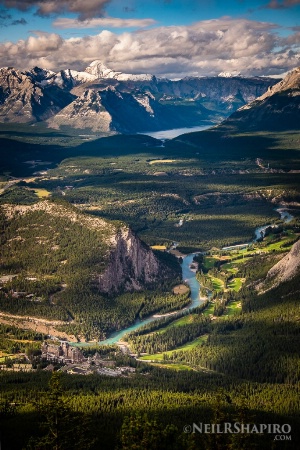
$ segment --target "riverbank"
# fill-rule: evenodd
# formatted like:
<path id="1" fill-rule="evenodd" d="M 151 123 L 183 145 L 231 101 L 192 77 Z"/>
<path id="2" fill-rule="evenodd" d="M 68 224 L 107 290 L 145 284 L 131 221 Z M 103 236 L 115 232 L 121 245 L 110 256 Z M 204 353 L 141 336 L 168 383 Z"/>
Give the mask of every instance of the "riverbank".
<path id="1" fill-rule="evenodd" d="M 182 256 L 182 278 L 189 287 L 191 292 L 191 304 L 183 309 L 164 314 L 155 314 L 143 320 L 138 320 L 130 326 L 116 332 L 112 333 L 110 337 L 102 341 L 98 342 L 98 345 L 109 345 L 116 344 L 120 346 L 125 344 L 122 339 L 126 334 L 136 330 L 142 326 L 160 318 L 172 315 L 181 314 L 186 311 L 194 308 L 205 302 L 208 299 L 200 296 L 200 285 L 196 277 L 196 271 L 193 270 L 193 259 L 196 253 L 185 255 Z M 294 217 L 289 213 L 288 213 L 286 208 L 279 207 L 275 210 L 280 214 L 280 218 L 286 223 L 290 222 Z M 257 228 L 255 231 L 255 238 L 250 244 L 257 241 L 258 232 L 262 237 L 261 232 L 265 232 L 266 229 L 273 225 L 269 224 Z M 92 345 L 89 343 L 79 343 L 76 345 L 85 346 Z M 172 250 L 176 250 L 177 243 L 172 245 Z M 250 243 L 246 243 L 244 244 L 240 244 L 237 246 L 248 246 Z"/>

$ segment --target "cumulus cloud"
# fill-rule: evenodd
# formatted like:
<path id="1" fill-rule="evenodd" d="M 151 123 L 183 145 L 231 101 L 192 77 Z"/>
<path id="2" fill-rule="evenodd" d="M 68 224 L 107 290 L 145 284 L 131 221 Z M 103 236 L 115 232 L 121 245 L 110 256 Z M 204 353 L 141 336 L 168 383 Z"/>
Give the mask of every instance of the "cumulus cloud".
<path id="1" fill-rule="evenodd" d="M 54 14 L 59 14 L 66 11 L 78 14 L 79 19 L 82 20 L 95 17 L 100 17 L 103 13 L 106 5 L 112 1 L 110 0 L 41 0 L 0 0 L 0 4 L 1 4 L 8 8 L 15 8 L 22 11 L 26 11 L 30 9 L 34 9 L 37 15 L 44 16 L 48 16 Z"/>
<path id="2" fill-rule="evenodd" d="M 299 65 L 299 53 L 297 45 L 299 38 L 298 31 L 292 32 L 288 38 L 282 38 L 276 33 L 277 27 L 273 24 L 261 22 L 225 18 L 198 22 L 188 26 L 157 27 L 152 29 L 140 30 L 133 33 L 126 32 L 118 34 L 106 30 L 96 35 L 64 39 L 55 33 L 49 34 L 41 33 L 16 43 L 8 42 L 0 45 L 0 65 L 28 68 L 36 65 L 56 71 L 68 68 L 83 70 L 91 61 L 98 59 L 114 70 L 135 73 L 151 73 L 161 76 L 177 78 L 191 75 L 195 76 L 216 75 L 223 71 L 233 72 L 237 71 L 246 76 L 279 74 Z"/>
<path id="3" fill-rule="evenodd" d="M 63 44 L 63 39 L 58 35 L 54 33 L 48 34 L 50 33 L 43 33 L 41 31 L 37 37 L 31 36 L 25 42 L 25 50 L 28 56 L 30 55 L 39 56 L 44 56 L 51 52 L 55 52 L 59 50 Z"/>
<path id="4" fill-rule="evenodd" d="M 152 19 L 125 19 L 109 17 L 103 18 L 97 18 L 81 21 L 76 19 L 66 18 L 59 18 L 54 21 L 53 24 L 54 27 L 62 29 L 73 28 L 95 28 L 99 27 L 120 28 L 131 28 L 129 27 L 140 28 L 147 27 L 156 23 L 156 21 Z"/>

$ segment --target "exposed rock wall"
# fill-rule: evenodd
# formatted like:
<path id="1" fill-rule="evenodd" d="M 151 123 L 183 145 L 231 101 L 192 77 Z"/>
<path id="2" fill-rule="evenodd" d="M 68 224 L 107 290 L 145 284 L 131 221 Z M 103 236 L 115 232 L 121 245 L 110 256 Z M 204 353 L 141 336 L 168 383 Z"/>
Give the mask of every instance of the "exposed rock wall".
<path id="1" fill-rule="evenodd" d="M 108 264 L 103 274 L 98 277 L 99 291 L 107 293 L 115 293 L 123 290 L 127 291 L 140 290 L 150 285 L 155 282 L 159 282 L 176 275 L 176 272 L 160 261 L 149 247 L 144 244 L 129 228 L 123 227 L 114 237 L 112 241 L 113 246 L 111 249 Z"/>
<path id="2" fill-rule="evenodd" d="M 63 125 L 67 125 L 74 128 L 86 129 L 88 128 L 94 131 L 106 133 L 110 133 L 114 127 L 112 125 L 113 119 L 103 106 L 101 101 L 102 101 L 100 93 L 91 89 L 87 89 L 81 96 L 76 99 L 48 121 L 49 125 L 54 128 L 58 128 Z"/>
<path id="3" fill-rule="evenodd" d="M 177 96 L 183 98 L 192 98 L 196 100 L 207 100 L 215 102 L 218 106 L 233 112 L 238 107 L 248 103 L 268 90 L 268 86 L 275 84 L 275 80 L 268 78 L 264 79 L 259 77 L 253 78 L 249 78 L 235 77 L 231 78 L 217 77 L 205 77 L 201 78 L 193 77 L 188 77 L 177 81 L 165 80 L 157 81 L 157 88 L 158 92 L 173 96 Z"/>
<path id="4" fill-rule="evenodd" d="M 300 240 L 298 240 L 292 247 L 288 254 L 285 256 L 270 269 L 264 281 L 260 283 L 255 288 L 262 293 L 275 287 L 282 283 L 286 282 L 294 278 L 300 274 Z"/>
<path id="5" fill-rule="evenodd" d="M 63 108 L 75 98 L 73 95 L 68 92 L 63 91 L 56 86 L 48 86 L 44 87 L 38 82 L 34 81 L 32 77 L 18 70 L 11 68 L 2 68 L 0 71 L 0 122 L 25 123 L 29 123 L 48 119 Z"/>
<path id="6" fill-rule="evenodd" d="M 299 273 L 300 269 L 300 241 L 297 241 L 292 247 L 289 253 L 282 259 L 270 269 L 267 275 L 266 281 L 274 280 L 276 284 L 287 281 L 295 277 Z"/>

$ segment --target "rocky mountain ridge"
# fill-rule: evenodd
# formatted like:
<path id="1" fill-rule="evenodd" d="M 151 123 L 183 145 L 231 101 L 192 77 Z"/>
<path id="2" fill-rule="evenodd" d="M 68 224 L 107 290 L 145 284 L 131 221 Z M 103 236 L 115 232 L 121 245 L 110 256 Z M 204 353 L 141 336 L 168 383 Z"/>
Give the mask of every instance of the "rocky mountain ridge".
<path id="1" fill-rule="evenodd" d="M 241 130 L 247 131 L 256 130 L 272 130 L 299 129 L 300 119 L 300 66 L 287 74 L 284 79 L 273 86 L 270 86 L 266 92 L 248 104 L 240 108 L 227 119 L 222 126 L 236 127 Z"/>
<path id="2" fill-rule="evenodd" d="M 53 84 L 44 88 L 30 76 L 23 72 L 10 68 L 2 68 L 0 71 L 0 122 L 6 122 L 29 123 L 46 120 L 58 112 L 68 104 L 73 101 L 75 97 L 67 91 L 63 91 Z M 45 76 L 44 70 L 42 77 Z"/>
<path id="3" fill-rule="evenodd" d="M 136 132 L 193 126 L 211 123 L 217 123 L 232 112 L 264 93 L 275 80 L 259 78 L 248 79 L 239 77 L 187 78 L 178 81 L 157 78 L 148 74 L 126 74 L 109 69 L 100 61 L 94 61 L 82 72 L 66 69 L 57 73 L 37 67 L 24 72 L 11 68 L 0 69 L 0 121 L 31 123 L 49 120 L 48 125 L 57 128 L 63 125 L 102 132 Z M 123 102 L 119 101 L 122 96 Z"/>
<path id="4" fill-rule="evenodd" d="M 113 132 L 130 133 L 142 132 L 148 129 L 157 130 L 181 125 L 184 118 L 179 119 L 174 108 L 158 103 L 150 92 L 143 93 L 139 91 L 129 92 L 121 92 L 111 85 L 103 89 L 87 89 L 79 97 L 46 122 L 53 128 L 58 128 L 65 126 L 82 129 L 89 129 L 95 132 L 108 134 Z M 188 121 L 185 122 L 188 127 Z"/>
<path id="5" fill-rule="evenodd" d="M 98 80 L 136 81 L 155 81 L 156 79 L 155 75 L 145 74 L 134 74 L 118 72 L 108 68 L 104 63 L 98 60 L 94 60 L 84 71 L 78 71 L 70 69 L 63 69 L 56 73 L 54 72 L 36 67 L 26 72 L 27 75 L 31 77 L 35 81 L 40 83 L 44 86 L 49 85 L 56 85 L 59 87 L 71 88 L 77 85 L 88 82 L 94 82 Z"/>

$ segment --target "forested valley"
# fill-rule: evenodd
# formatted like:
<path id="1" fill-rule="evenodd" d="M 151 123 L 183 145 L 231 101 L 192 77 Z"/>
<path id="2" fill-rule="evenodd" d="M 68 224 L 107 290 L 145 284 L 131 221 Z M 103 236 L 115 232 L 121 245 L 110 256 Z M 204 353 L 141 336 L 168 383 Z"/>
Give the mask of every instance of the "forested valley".
<path id="1" fill-rule="evenodd" d="M 297 132 L 236 135 L 226 139 L 218 130 L 197 135 L 169 141 L 161 148 L 161 142 L 144 136 L 115 136 L 83 143 L 78 139 L 60 135 L 36 138 L 23 135 L 21 126 L 17 139 L 8 139 L 5 154 L 13 156 L 2 168 L 0 201 L 1 205 L 0 378 L 0 414 L 2 431 L 1 444 L 5 450 L 34 449 L 105 449 L 109 450 L 150 449 L 206 450 L 217 449 L 299 449 L 299 338 L 299 274 L 271 289 L 259 289 L 270 269 L 288 253 L 299 238 L 299 173 L 292 170 L 299 164 Z M 149 285 L 139 291 L 118 292 L 112 295 L 100 292 L 94 274 L 102 274 L 108 262 L 107 251 L 112 229 L 118 232 L 127 224 L 153 249 L 153 254 L 173 271 L 174 276 Z M 209 434 L 184 432 L 195 423 L 219 423 L 290 424 L 292 441 L 274 441 L 274 434 Z M 86 376 L 75 371 L 68 373 L 61 362 L 42 360 L 41 350 L 45 337 L 52 346 L 60 344 L 49 323 L 55 323 L 55 331 L 73 345 L 80 345 L 91 370 Z M 201 286 L 201 304 L 190 312 L 191 291 L 175 295 L 174 288 L 187 283 L 181 278 L 180 258 L 194 251 L 195 275 Z M 114 333 L 154 314 L 174 314 L 159 317 L 123 337 L 122 345 L 101 346 L 97 343 Z M 97 353 L 104 365 L 125 369 L 118 377 L 98 373 L 93 359 Z M 275 209 L 283 203 L 294 219 L 286 224 Z M 255 228 L 270 224 L 264 237 L 253 242 Z M 102 228 L 89 227 L 85 221 L 104 220 L 106 225 Z M 40 159 L 48 161 L 31 169 L 24 161 Z M 37 206 L 45 202 L 57 213 L 47 214 Z M 27 141 L 23 162 L 19 157 L 22 139 Z M 244 248 L 222 249 L 237 244 L 247 244 Z M 38 328 L 39 320 L 48 321 L 43 329 Z M 69 221 L 73 214 L 81 220 Z M 7 170 L 17 179 L 11 180 Z M 25 366 L 33 366 L 27 373 Z M 34 208 L 24 214 L 25 208 Z"/>

